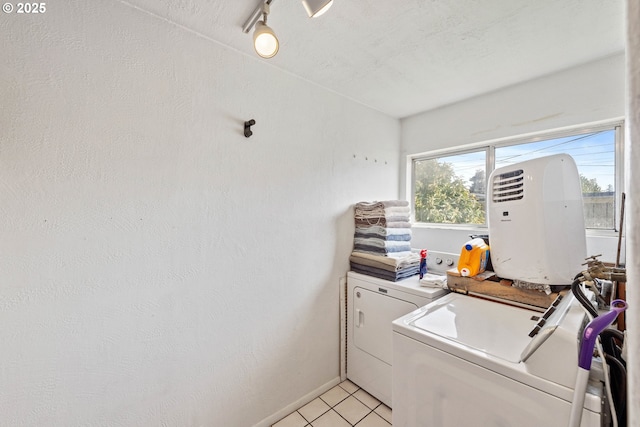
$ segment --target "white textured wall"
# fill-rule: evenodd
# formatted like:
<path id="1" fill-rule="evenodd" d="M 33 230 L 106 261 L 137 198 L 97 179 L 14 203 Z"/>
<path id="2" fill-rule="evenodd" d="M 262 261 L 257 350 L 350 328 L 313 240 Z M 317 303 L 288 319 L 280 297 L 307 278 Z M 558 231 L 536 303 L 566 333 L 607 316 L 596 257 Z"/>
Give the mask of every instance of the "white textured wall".
<path id="1" fill-rule="evenodd" d="M 629 359 L 627 361 L 629 397 L 628 426 L 640 426 L 640 286 L 640 228 L 637 223 L 640 218 L 640 172 L 638 168 L 640 161 L 640 3 L 635 0 L 627 0 L 627 60 L 626 64 L 628 92 L 627 99 L 627 121 L 625 146 L 626 154 L 627 186 L 628 190 L 627 197 L 628 211 L 626 225 L 626 231 L 628 236 L 627 291 L 627 300 L 630 306 L 626 317 L 628 328 L 627 342 Z"/>
<path id="2" fill-rule="evenodd" d="M 114 1 L 64 1 L 50 3 L 44 16 L 3 15 L 0 24 L 2 59 L 0 74 L 0 426 L 250 426 L 262 422 L 303 396 L 337 380 L 339 373 L 338 284 L 347 269 L 353 231 L 351 206 L 355 201 L 396 197 L 398 188 L 399 122 L 286 74 L 253 57 L 248 57 Z M 254 118 L 257 123 L 249 140 L 242 135 L 242 122 Z"/>
<path id="3" fill-rule="evenodd" d="M 462 146 L 497 139 L 611 119 L 622 118 L 625 114 L 625 57 L 622 53 L 604 59 L 541 78 L 529 81 L 445 107 L 406 118 L 401 121 L 401 147 L 403 158 L 401 166 L 401 176 L 405 177 L 407 170 L 405 158 L 409 155 L 451 147 Z M 457 252 L 469 236 L 469 230 L 451 229 L 427 229 L 414 227 L 414 246 Z M 616 261 L 617 237 L 612 236 L 589 236 L 587 242 L 589 254 L 603 254 L 603 260 Z M 401 194 L 406 194 L 409 189 L 404 178 L 401 182 Z"/>

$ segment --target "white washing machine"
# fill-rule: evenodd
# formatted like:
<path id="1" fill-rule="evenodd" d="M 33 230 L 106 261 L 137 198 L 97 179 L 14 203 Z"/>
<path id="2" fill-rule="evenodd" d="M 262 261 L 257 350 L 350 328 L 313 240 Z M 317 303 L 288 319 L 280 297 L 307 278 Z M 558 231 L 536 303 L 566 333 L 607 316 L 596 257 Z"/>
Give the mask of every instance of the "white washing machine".
<path id="1" fill-rule="evenodd" d="M 420 286 L 418 275 L 394 282 L 354 272 L 347 272 L 347 342 L 346 369 L 348 378 L 388 406 L 392 408 L 392 321 L 423 306 L 428 304 L 448 293 L 445 289 Z M 444 274 L 445 268 L 449 268 L 447 261 L 452 265 L 457 262 L 458 255 L 439 252 L 430 252 L 426 263 L 430 272 Z"/>
<path id="2" fill-rule="evenodd" d="M 437 426 L 441 427 L 474 425 L 483 426 L 508 426 L 531 427 L 568 426 L 578 361 L 578 340 L 585 321 L 584 310 L 570 293 L 555 302 L 543 313 L 464 295 L 452 293 L 393 322 L 393 427 Z M 581 426 L 600 427 L 604 403 L 602 382 L 592 379 L 585 400 Z"/>

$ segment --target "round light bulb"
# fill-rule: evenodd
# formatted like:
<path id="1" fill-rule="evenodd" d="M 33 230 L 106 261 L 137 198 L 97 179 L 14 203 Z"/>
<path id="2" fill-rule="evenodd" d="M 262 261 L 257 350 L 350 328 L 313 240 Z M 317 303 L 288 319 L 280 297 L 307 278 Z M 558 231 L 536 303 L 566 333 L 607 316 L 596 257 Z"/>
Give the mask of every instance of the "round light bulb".
<path id="1" fill-rule="evenodd" d="M 258 21 L 255 26 L 254 39 L 254 47 L 258 55 L 264 58 L 270 58 L 276 55 L 279 49 L 279 42 L 272 29 L 266 25 L 265 25 L 263 21 Z"/>

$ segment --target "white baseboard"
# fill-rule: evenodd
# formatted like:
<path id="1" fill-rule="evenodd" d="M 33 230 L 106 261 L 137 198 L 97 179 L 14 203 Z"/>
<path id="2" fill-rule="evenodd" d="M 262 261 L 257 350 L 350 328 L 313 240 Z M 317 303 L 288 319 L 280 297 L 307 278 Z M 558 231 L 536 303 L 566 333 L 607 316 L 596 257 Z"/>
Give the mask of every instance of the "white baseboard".
<path id="1" fill-rule="evenodd" d="M 319 387 L 301 398 L 255 424 L 253 427 L 269 427 L 273 424 L 316 398 L 335 386 L 340 383 L 340 377 L 337 377 Z"/>

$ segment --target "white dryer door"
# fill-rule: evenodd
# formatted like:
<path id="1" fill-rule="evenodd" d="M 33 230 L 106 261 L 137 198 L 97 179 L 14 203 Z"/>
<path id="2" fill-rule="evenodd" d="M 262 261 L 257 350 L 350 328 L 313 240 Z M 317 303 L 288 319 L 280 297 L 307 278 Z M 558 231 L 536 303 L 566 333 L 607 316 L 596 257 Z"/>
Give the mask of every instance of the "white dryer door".
<path id="1" fill-rule="evenodd" d="M 388 364 L 392 365 L 392 321 L 418 308 L 418 306 L 412 303 L 359 287 L 354 287 L 353 292 L 353 311 L 352 315 L 353 329 L 353 341 L 355 346 Z"/>

